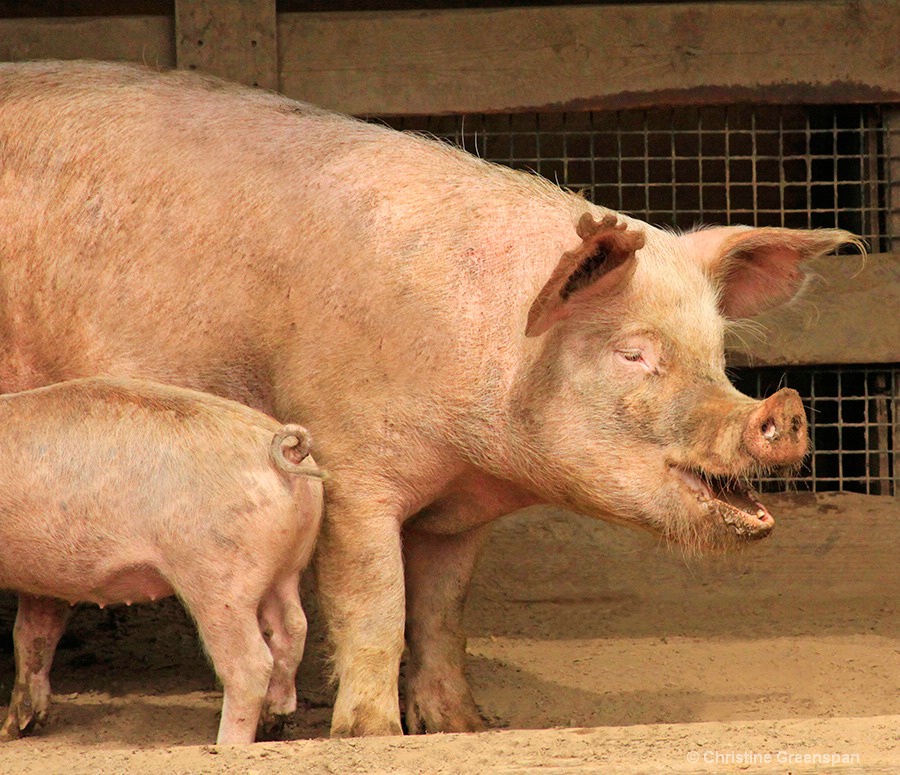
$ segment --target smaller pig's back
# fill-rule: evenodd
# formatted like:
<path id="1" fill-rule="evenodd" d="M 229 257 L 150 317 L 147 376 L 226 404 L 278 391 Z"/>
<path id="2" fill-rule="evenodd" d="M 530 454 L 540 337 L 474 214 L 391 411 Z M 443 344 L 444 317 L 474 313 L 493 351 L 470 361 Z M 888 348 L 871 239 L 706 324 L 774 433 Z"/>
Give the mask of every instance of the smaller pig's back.
<path id="1" fill-rule="evenodd" d="M 117 445 L 139 457 L 141 448 L 150 456 L 155 449 L 164 449 L 177 456 L 180 451 L 189 461 L 193 455 L 198 464 L 206 457 L 230 456 L 246 458 L 247 463 L 266 461 L 271 438 L 282 426 L 267 415 L 236 402 L 206 393 L 143 380 L 102 378 L 83 378 L 0 397 L 0 420 L 7 434 L 18 430 L 21 442 L 32 440 L 39 445 L 58 439 L 87 451 L 91 447 Z"/>
<path id="2" fill-rule="evenodd" d="M 0 402 L 13 403 L 29 400 L 62 406 L 69 405 L 74 409 L 103 404 L 111 408 L 118 406 L 145 410 L 150 413 L 166 412 L 181 419 L 194 418 L 202 422 L 223 414 L 238 422 L 271 430 L 277 430 L 282 426 L 264 413 L 235 401 L 205 392 L 143 379 L 98 376 L 74 379 L 16 393 L 10 393 L 0 396 Z"/>

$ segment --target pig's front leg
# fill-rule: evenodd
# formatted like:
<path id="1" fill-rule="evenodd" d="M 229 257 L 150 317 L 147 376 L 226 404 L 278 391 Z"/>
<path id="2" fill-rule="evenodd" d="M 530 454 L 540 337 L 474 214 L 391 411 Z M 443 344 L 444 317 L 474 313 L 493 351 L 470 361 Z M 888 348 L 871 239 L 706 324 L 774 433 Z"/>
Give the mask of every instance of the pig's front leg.
<path id="1" fill-rule="evenodd" d="M 327 620 L 334 653 L 334 670 L 338 685 L 331 730 L 332 736 L 401 735 L 398 695 L 398 673 L 403 644 L 404 610 L 404 584 L 400 532 L 401 515 L 397 510 L 398 496 L 361 485 L 353 487 L 359 495 L 345 496 L 334 482 L 317 551 L 316 571 L 320 597 Z"/>
<path id="2" fill-rule="evenodd" d="M 68 603 L 57 599 L 20 594 L 17 615 L 13 631 L 16 672 L 15 682 L 6 719 L 0 732 L 0 740 L 12 740 L 31 730 L 36 725 L 46 721 L 51 698 L 49 674 L 57 644 L 64 631 L 70 612 Z"/>
<path id="3" fill-rule="evenodd" d="M 452 535 L 431 534 L 410 528 L 404 531 L 404 547 L 407 600 L 406 638 L 409 651 L 406 685 L 406 720 L 409 733 L 438 732 L 468 732 L 482 730 L 484 726 L 465 677 L 466 639 L 462 624 L 462 617 L 469 584 L 478 552 L 488 533 L 487 525 Z"/>

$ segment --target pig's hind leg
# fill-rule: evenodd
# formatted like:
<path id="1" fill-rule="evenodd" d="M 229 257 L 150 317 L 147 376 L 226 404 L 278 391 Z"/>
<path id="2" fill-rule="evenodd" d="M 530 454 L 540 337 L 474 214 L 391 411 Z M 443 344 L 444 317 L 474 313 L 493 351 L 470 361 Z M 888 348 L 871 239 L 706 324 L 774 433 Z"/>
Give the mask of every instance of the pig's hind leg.
<path id="1" fill-rule="evenodd" d="M 36 724 L 43 724 L 47 718 L 51 697 L 49 675 L 56 647 L 64 631 L 70 612 L 70 604 L 57 599 L 20 594 L 17 615 L 13 631 L 16 671 L 16 676 L 6 720 L 0 730 L 0 740 L 13 740 L 32 730 Z"/>
<path id="2" fill-rule="evenodd" d="M 296 683 L 296 673 L 303 656 L 308 623 L 299 598 L 299 574 L 295 574 L 280 582 L 267 592 L 260 605 L 259 624 L 274 660 L 272 672 L 264 704 L 261 726 L 262 735 L 270 739 L 280 735 L 285 720 L 296 711 L 297 704 Z"/>
<path id="3" fill-rule="evenodd" d="M 214 594 L 228 588 L 201 586 L 202 594 L 193 595 L 181 588 L 180 597 L 195 620 L 204 646 L 224 690 L 222 713 L 216 744 L 241 744 L 254 742 L 273 666 L 273 658 L 260 629 L 258 617 L 258 606 L 264 590 L 263 584 L 258 595 L 251 590 L 253 569 L 236 568 L 234 578 L 241 578 L 241 587 L 236 594 Z"/>

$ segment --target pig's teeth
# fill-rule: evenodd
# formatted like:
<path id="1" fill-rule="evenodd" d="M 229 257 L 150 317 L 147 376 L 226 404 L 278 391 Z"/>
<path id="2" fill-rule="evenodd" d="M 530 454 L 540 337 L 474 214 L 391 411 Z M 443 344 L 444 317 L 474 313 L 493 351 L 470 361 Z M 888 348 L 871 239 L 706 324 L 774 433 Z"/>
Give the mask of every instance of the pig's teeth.
<path id="1" fill-rule="evenodd" d="M 761 518 L 765 516 L 765 511 L 761 508 L 756 511 L 756 517 Z"/>

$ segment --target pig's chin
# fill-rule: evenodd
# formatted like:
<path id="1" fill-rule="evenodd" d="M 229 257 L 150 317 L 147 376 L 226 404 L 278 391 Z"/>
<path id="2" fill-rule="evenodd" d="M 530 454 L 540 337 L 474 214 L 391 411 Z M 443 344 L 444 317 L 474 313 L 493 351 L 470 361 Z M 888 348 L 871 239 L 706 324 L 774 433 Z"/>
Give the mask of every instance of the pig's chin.
<path id="1" fill-rule="evenodd" d="M 774 527 L 774 519 L 747 482 L 739 478 L 711 476 L 702 471 L 671 464 L 670 469 L 685 497 L 696 505 L 699 515 L 707 520 L 713 520 L 711 542 L 725 545 L 757 540 L 766 537 Z"/>

